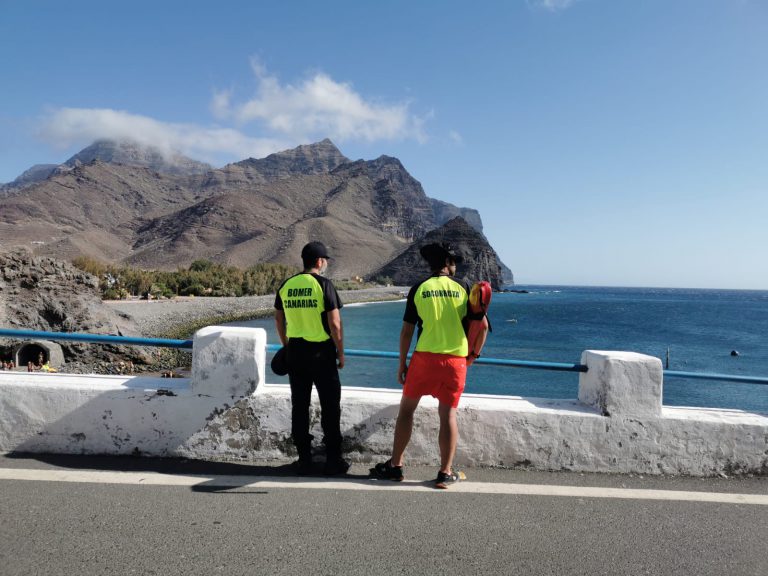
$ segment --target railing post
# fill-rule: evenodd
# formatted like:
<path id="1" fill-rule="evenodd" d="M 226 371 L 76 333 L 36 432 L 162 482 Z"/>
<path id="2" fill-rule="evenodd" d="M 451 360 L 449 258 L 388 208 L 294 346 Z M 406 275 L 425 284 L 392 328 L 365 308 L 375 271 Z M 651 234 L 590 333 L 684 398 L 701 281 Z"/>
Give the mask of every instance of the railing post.
<path id="1" fill-rule="evenodd" d="M 657 417 L 661 416 L 663 375 L 661 359 L 631 352 L 595 351 L 583 351 L 580 363 L 588 365 L 588 371 L 579 375 L 579 402 L 598 408 L 604 416 L 620 415 L 625 416 L 644 416 Z"/>
<path id="2" fill-rule="evenodd" d="M 266 344 L 266 331 L 261 328 L 218 326 L 208 326 L 195 333 L 193 341 L 192 375 L 191 388 L 194 393 L 215 396 L 245 396 L 253 393 L 259 385 L 265 382 Z"/>

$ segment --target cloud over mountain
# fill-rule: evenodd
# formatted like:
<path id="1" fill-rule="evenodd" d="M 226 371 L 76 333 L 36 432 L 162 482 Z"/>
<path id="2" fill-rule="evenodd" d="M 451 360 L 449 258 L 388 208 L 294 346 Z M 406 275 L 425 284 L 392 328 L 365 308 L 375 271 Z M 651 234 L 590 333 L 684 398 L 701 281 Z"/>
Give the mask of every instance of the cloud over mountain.
<path id="1" fill-rule="evenodd" d="M 252 65 L 258 84 L 256 94 L 248 100 L 235 103 L 231 91 L 215 91 L 209 109 L 217 123 L 208 126 L 191 123 L 172 123 L 128 111 L 105 108 L 82 108 L 70 107 L 54 109 L 45 116 L 39 133 L 43 140 L 58 148 L 86 145 L 96 140 L 130 141 L 155 148 L 167 156 L 181 154 L 217 165 L 248 157 L 259 158 L 292 146 L 329 137 L 342 142 L 355 141 L 406 140 L 427 141 L 423 125 L 426 120 L 411 113 L 408 103 L 383 104 L 363 97 L 349 83 L 337 82 L 327 74 L 319 72 L 309 76 L 296 85 L 283 84 L 256 60 Z"/>
<path id="2" fill-rule="evenodd" d="M 152 146 L 169 156 L 179 152 L 192 157 L 213 160 L 223 156 L 231 158 L 260 157 L 285 148 L 287 143 L 283 140 L 250 137 L 233 128 L 215 127 L 205 127 L 189 124 L 163 122 L 149 117 L 124 111 L 107 109 L 61 108 L 54 111 L 45 119 L 41 134 L 44 140 L 58 147 L 66 147 L 103 139 L 133 141 L 143 145 Z"/>

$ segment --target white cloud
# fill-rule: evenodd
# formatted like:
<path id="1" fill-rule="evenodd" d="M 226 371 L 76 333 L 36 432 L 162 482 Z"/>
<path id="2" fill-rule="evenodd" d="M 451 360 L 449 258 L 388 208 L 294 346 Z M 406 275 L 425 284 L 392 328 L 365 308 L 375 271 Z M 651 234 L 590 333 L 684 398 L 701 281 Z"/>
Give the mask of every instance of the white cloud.
<path id="1" fill-rule="evenodd" d="M 528 0 L 528 4 L 535 7 L 540 7 L 552 12 L 568 9 L 571 5 L 580 0 Z"/>
<path id="2" fill-rule="evenodd" d="M 252 157 L 262 157 L 277 151 L 329 137 L 337 142 L 354 141 L 368 142 L 411 139 L 421 142 L 427 141 L 423 125 L 432 116 L 431 112 L 420 118 L 410 113 L 408 103 L 384 104 L 368 101 L 355 91 L 350 84 L 336 82 L 326 74 L 317 73 L 305 79 L 298 86 L 282 85 L 274 75 L 270 75 L 259 60 L 253 59 L 250 65 L 258 81 L 257 93 L 253 99 L 234 104 L 232 90 L 215 90 L 210 103 L 210 112 L 220 125 L 204 126 L 188 123 L 170 123 L 126 111 L 103 108 L 61 108 L 49 112 L 44 119 L 40 135 L 47 142 L 61 149 L 76 145 L 86 146 L 98 139 L 129 140 L 156 147 L 165 154 L 179 153 L 214 164 Z M 248 136 L 245 126 L 252 123 L 258 125 L 252 130 L 264 136 L 258 137 Z"/>
<path id="3" fill-rule="evenodd" d="M 281 135 L 297 141 L 305 141 L 327 137 L 339 141 L 359 140 L 369 142 L 381 140 L 404 140 L 411 139 L 421 142 L 427 141 L 423 127 L 425 119 L 418 117 L 410 112 L 408 103 L 386 104 L 367 100 L 353 89 L 351 84 L 336 81 L 326 74 L 318 72 L 306 78 L 296 85 L 282 84 L 276 76 L 269 74 L 265 66 L 257 59 L 252 59 L 251 66 L 258 82 L 256 93 L 252 99 L 233 105 L 230 93 L 215 93 L 213 107 L 221 118 L 231 118 L 242 125 L 257 121 L 268 132 Z"/>
<path id="4" fill-rule="evenodd" d="M 45 119 L 41 134 L 44 140 L 60 148 L 76 145 L 88 145 L 98 139 L 130 140 L 146 145 L 154 146 L 166 154 L 178 152 L 194 158 L 215 162 L 223 156 L 238 160 L 249 157 L 261 157 L 290 146 L 290 142 L 286 140 L 250 137 L 235 129 L 218 127 L 202 127 L 191 124 L 168 123 L 124 111 L 105 109 L 62 108 L 54 111 Z"/>
<path id="5" fill-rule="evenodd" d="M 227 116 L 230 105 L 231 91 L 215 91 L 211 104 L 211 111 L 216 118 L 222 119 Z"/>
<path id="6" fill-rule="evenodd" d="M 448 135 L 450 140 L 453 144 L 461 146 L 464 142 L 462 137 L 461 134 L 454 130 L 450 130 Z"/>

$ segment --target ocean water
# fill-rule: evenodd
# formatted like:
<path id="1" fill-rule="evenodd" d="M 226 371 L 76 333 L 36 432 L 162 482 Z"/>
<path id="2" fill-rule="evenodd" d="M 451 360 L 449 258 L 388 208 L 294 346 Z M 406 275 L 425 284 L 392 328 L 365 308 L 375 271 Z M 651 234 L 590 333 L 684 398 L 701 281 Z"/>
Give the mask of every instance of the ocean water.
<path id="1" fill-rule="evenodd" d="M 495 358 L 578 363 L 583 349 L 634 351 L 655 356 L 665 361 L 669 349 L 670 369 L 674 370 L 768 377 L 768 291 L 701 290 L 546 286 L 514 286 L 530 293 L 494 293 L 489 316 L 494 327 L 482 355 Z M 577 398 L 579 374 L 527 369 L 476 365 L 469 369 L 466 392 L 547 398 Z M 729 408 L 768 413 L 768 385 L 666 378 L 664 384 L 663 404 L 674 406 L 697 406 Z M 405 303 L 401 301 L 362 305 L 348 305 L 343 308 L 346 348 L 396 351 Z M 397 360 L 348 357 L 345 369 L 341 372 L 343 385 L 396 388 Z M 278 343 L 272 320 L 258 320 L 244 324 L 267 328 L 269 343 Z M 287 379 L 274 376 L 268 369 L 269 382 L 283 382 Z M 739 356 L 731 356 L 731 350 L 738 350 Z"/>

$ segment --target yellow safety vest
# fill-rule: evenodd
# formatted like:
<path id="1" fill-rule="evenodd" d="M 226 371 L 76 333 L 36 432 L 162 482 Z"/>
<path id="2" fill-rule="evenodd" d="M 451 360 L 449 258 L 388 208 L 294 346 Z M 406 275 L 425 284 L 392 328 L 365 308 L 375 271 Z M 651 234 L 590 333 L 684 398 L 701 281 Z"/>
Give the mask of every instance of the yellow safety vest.
<path id="1" fill-rule="evenodd" d="M 422 320 L 422 330 L 416 346 L 416 351 L 430 352 L 460 356 L 468 356 L 468 344 L 462 323 L 467 312 L 468 294 L 462 285 L 446 276 L 436 276 L 428 279 L 419 286 L 414 295 L 414 302 L 419 316 Z"/>
<path id="2" fill-rule="evenodd" d="M 331 338 L 323 327 L 322 314 L 325 310 L 324 294 L 320 283 L 310 274 L 298 274 L 285 282 L 279 292 L 281 298 L 286 319 L 286 333 L 288 338 L 301 338 L 313 342 L 323 342 Z"/>

